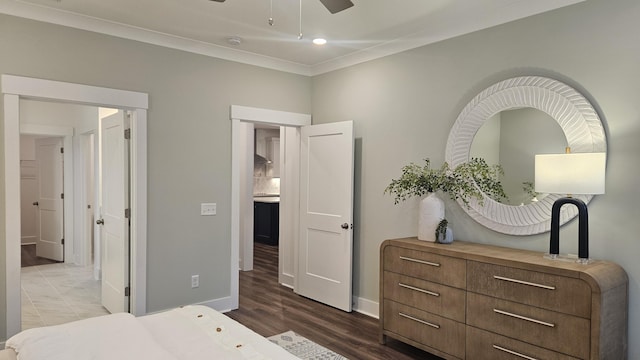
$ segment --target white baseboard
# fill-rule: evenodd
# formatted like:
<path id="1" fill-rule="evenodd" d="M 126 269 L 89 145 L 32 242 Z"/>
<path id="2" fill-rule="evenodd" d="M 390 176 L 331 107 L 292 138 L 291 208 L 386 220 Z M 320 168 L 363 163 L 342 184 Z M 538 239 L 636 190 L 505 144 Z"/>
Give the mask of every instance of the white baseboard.
<path id="1" fill-rule="evenodd" d="M 353 296 L 353 311 L 355 311 L 374 318 L 379 319 L 379 304 L 380 303 L 363 298 Z"/>
<path id="2" fill-rule="evenodd" d="M 278 279 L 280 284 L 281 285 L 282 285 L 289 288 L 294 289 L 294 278 L 292 275 L 284 274 L 280 274 Z"/>
<path id="3" fill-rule="evenodd" d="M 203 302 L 198 303 L 195 305 L 203 305 L 211 308 L 222 313 L 224 313 L 233 310 L 231 304 L 231 297 L 224 297 L 226 298 L 214 299 Z"/>
<path id="4" fill-rule="evenodd" d="M 364 298 L 357 297 L 353 297 L 353 311 L 358 312 L 371 317 L 375 318 L 379 318 L 379 303 L 374 301 L 369 300 Z M 214 299 L 198 303 L 196 305 L 202 305 L 206 306 L 223 313 L 233 310 L 231 307 L 231 297 L 224 297 L 226 298 Z"/>
<path id="5" fill-rule="evenodd" d="M 191 305 L 201 305 L 209 307 L 219 312 L 224 313 L 232 310 L 231 307 L 231 297 L 225 297 L 227 298 L 214 299 L 202 302 L 190 304 Z M 145 315 L 150 315 L 163 312 L 173 308 L 161 310 L 146 313 Z"/>

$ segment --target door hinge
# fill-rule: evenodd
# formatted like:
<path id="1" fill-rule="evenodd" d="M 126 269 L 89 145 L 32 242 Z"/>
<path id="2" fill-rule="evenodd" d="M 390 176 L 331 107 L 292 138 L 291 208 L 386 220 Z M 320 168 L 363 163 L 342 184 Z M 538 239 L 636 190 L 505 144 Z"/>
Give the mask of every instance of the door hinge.
<path id="1" fill-rule="evenodd" d="M 64 245 L 65 241 L 64 237 L 62 240 L 61 238 L 61 244 Z"/>
<path id="2" fill-rule="evenodd" d="M 128 208 L 124 210 L 125 218 L 128 218 L 126 219 L 130 218 L 130 209 Z"/>
<path id="3" fill-rule="evenodd" d="M 61 193 L 60 197 L 61 195 L 61 199 L 64 199 L 64 193 Z"/>
<path id="4" fill-rule="evenodd" d="M 129 138 L 130 140 L 131 133 L 131 129 L 125 129 L 124 132 L 124 138 L 128 140 Z"/>
<path id="5" fill-rule="evenodd" d="M 126 287 L 125 287 L 124 291 L 124 295 L 126 296 L 130 296 L 130 287 L 128 286 Z"/>
<path id="6" fill-rule="evenodd" d="M 64 149 L 62 146 L 60 149 L 60 153 L 63 154 L 64 154 Z"/>

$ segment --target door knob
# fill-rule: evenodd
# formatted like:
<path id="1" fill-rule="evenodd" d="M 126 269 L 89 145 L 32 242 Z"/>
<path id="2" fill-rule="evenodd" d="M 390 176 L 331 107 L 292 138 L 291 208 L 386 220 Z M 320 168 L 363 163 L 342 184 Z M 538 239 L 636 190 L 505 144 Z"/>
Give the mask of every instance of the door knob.
<path id="1" fill-rule="evenodd" d="M 103 219 L 99 219 L 95 222 L 97 223 L 95 224 L 102 225 L 104 224 L 104 220 Z"/>
<path id="2" fill-rule="evenodd" d="M 39 206 L 39 202 L 35 201 L 37 202 L 33 202 L 32 205 L 37 206 Z"/>
<path id="3" fill-rule="evenodd" d="M 349 229 L 349 224 L 347 223 L 343 223 L 341 226 L 342 229 Z"/>

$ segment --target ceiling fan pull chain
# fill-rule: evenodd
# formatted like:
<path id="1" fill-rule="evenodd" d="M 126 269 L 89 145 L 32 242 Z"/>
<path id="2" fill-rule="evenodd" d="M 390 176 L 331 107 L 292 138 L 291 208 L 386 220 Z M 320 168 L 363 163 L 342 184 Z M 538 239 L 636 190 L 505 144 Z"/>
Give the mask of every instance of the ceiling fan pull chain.
<path id="1" fill-rule="evenodd" d="M 299 33 L 298 38 L 300 41 L 303 37 L 302 26 L 302 0 L 299 0 Z"/>
<path id="2" fill-rule="evenodd" d="M 274 24 L 273 15 L 273 0 L 270 0 L 270 16 L 268 20 L 268 24 L 271 26 L 275 25 Z"/>

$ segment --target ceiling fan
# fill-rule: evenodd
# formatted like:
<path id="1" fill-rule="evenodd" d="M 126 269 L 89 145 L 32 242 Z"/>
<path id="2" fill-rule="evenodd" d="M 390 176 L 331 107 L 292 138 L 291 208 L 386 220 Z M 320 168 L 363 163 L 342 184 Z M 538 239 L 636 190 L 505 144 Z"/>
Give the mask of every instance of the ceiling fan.
<path id="1" fill-rule="evenodd" d="M 328 9 L 330 13 L 334 14 L 351 7 L 354 5 L 351 0 L 320 0 L 321 3 Z M 226 0 L 210 0 L 212 1 L 219 2 L 223 2 Z"/>

